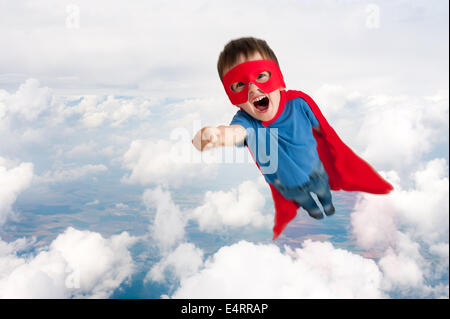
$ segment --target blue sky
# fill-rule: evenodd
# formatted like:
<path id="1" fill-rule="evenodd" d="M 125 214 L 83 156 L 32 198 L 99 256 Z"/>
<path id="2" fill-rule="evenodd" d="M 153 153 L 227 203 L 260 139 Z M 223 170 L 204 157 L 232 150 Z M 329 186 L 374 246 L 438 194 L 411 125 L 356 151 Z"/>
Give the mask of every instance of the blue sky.
<path id="1" fill-rule="evenodd" d="M 129 3 L 114 1 L 18 1 L 13 3 L 0 0 L 0 36 L 6 49 L 0 52 L 0 298 L 209 298 L 448 298 L 448 107 L 448 1 L 329 1 L 229 2 L 225 5 L 208 1 L 136 1 Z M 302 90 L 312 96 L 342 139 L 392 183 L 396 190 L 387 196 L 333 192 L 337 214 L 316 222 L 301 211 L 279 239 L 272 241 L 273 205 L 270 192 L 245 150 L 229 148 L 198 154 L 189 142 L 199 126 L 228 124 L 236 110 L 227 99 L 216 73 L 217 56 L 230 39 L 249 35 L 265 39 L 277 54 L 288 89 Z M 230 154 L 244 160 L 227 164 L 219 159 Z"/>

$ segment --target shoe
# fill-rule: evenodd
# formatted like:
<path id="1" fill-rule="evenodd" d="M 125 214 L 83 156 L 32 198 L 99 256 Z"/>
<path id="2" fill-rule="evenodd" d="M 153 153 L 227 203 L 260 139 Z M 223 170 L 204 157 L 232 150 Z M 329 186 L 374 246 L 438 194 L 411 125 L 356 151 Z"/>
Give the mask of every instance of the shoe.
<path id="1" fill-rule="evenodd" d="M 310 217 L 311 217 L 318 220 L 323 219 L 324 216 L 323 215 L 321 211 L 319 210 L 316 210 L 312 211 L 307 211 Z"/>
<path id="2" fill-rule="evenodd" d="M 325 208 L 324 206 L 324 211 L 326 216 L 331 216 L 335 213 L 335 209 L 333 205 L 334 204 L 330 204 L 330 206 L 325 209 Z"/>

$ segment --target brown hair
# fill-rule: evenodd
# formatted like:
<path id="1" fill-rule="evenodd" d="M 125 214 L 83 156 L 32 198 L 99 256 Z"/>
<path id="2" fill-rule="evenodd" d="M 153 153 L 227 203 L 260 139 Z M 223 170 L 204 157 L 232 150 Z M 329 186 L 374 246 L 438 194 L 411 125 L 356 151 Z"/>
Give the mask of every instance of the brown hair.
<path id="1" fill-rule="evenodd" d="M 235 63 L 238 59 L 241 53 L 247 58 L 251 55 L 257 52 L 260 53 L 263 58 L 273 60 L 278 64 L 278 61 L 273 51 L 264 40 L 259 39 L 252 37 L 243 37 L 238 39 L 232 40 L 226 44 L 222 52 L 220 53 L 217 65 L 217 69 L 219 74 L 220 79 L 222 79 L 225 68 L 229 67 Z"/>

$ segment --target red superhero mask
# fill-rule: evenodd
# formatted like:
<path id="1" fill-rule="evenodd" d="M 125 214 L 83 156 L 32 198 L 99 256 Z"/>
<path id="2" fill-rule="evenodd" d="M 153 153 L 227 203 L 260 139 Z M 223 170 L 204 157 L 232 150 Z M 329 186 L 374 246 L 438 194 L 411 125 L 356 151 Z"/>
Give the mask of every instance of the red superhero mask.
<path id="1" fill-rule="evenodd" d="M 261 90 L 265 93 L 268 94 L 279 88 L 286 88 L 282 74 L 276 62 L 272 60 L 255 60 L 242 63 L 229 70 L 223 77 L 222 82 L 226 92 L 232 104 L 237 105 L 245 103 L 248 101 L 248 93 L 249 83 L 253 83 Z M 269 72 L 270 78 L 263 83 L 259 82 L 258 76 L 265 71 Z M 241 81 L 244 86 L 239 92 L 233 91 L 232 86 L 233 83 L 238 83 Z"/>

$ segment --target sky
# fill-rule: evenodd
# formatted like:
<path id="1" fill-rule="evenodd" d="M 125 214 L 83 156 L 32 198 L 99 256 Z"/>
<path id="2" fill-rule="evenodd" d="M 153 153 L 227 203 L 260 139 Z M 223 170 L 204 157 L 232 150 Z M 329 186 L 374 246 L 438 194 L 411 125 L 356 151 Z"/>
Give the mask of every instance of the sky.
<path id="1" fill-rule="evenodd" d="M 0 298 L 449 298 L 449 121 L 449 12 L 448 1 L 281 0 L 273 3 L 257 1 L 87 1 L 0 1 L 0 165 Z M 319 222 L 308 217 L 302 209 L 278 239 L 272 242 L 273 206 L 269 187 L 244 148 L 227 148 L 198 153 L 190 141 L 201 126 L 228 125 L 237 109 L 229 103 L 216 71 L 217 57 L 227 42 L 244 35 L 265 39 L 277 55 L 288 89 L 301 90 L 313 98 L 342 140 L 394 186 L 394 191 L 384 196 L 353 192 L 333 192 L 336 214 Z"/>

